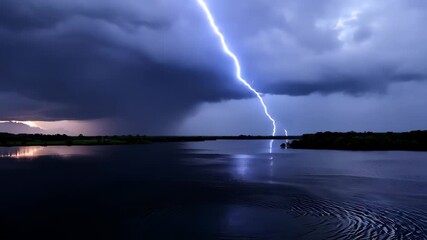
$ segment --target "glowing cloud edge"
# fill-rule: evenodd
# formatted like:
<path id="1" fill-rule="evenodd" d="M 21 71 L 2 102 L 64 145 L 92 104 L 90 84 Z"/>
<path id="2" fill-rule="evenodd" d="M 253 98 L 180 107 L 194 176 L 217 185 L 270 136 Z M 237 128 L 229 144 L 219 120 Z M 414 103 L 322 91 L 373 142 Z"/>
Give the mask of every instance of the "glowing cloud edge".
<path id="1" fill-rule="evenodd" d="M 275 136 L 276 132 L 276 122 L 269 113 L 268 108 L 265 103 L 260 93 L 253 88 L 241 75 L 241 68 L 239 60 L 235 54 L 229 48 L 224 36 L 217 25 L 211 12 L 204 0 L 196 0 L 205 13 L 208 21 L 209 21 L 211 27 L 220 40 L 222 46 L 224 51 L 234 62 L 235 67 L 236 71 L 236 78 L 241 82 L 251 91 L 256 95 L 264 109 L 265 114 L 269 119 L 272 123 L 273 127 L 273 131 L 272 136 Z"/>

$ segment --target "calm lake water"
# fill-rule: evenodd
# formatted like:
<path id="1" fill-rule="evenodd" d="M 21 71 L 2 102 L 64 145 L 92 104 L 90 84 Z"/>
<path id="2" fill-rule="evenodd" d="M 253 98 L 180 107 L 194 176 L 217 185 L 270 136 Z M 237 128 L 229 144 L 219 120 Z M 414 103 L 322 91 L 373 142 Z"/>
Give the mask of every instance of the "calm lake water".
<path id="1" fill-rule="evenodd" d="M 287 150 L 279 148 L 281 141 L 274 142 L 271 154 L 269 141 L 214 141 L 191 143 L 168 143 L 132 146 L 0 148 L 0 239 L 217 239 L 427 239 L 427 152 L 363 152 L 341 151 Z"/>

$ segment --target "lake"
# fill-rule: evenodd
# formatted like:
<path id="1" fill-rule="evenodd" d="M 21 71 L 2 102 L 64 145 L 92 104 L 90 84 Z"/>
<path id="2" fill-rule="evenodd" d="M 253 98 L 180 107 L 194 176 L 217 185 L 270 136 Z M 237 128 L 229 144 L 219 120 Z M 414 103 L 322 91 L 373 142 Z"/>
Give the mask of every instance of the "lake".
<path id="1" fill-rule="evenodd" d="M 275 141 L 270 151 L 270 141 L 248 141 L 221 141 L 182 143 L 159 143 L 147 145 L 107 146 L 73 146 L 0 148 L 0 239 L 251 239 L 427 239 L 427 152 L 377 151 L 368 152 L 346 151 L 280 149 L 281 141 Z"/>

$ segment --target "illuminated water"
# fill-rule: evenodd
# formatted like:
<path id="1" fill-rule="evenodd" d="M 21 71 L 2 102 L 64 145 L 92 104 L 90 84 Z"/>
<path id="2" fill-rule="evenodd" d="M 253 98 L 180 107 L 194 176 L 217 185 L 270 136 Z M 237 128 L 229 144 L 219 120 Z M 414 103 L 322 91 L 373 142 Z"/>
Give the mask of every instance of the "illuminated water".
<path id="1" fill-rule="evenodd" d="M 371 152 L 282 150 L 279 146 L 280 142 L 274 142 L 273 153 L 269 155 L 269 141 L 219 141 L 213 142 L 156 144 L 137 146 L 0 148 L 0 239 L 258 239 L 427 239 L 427 152 Z"/>

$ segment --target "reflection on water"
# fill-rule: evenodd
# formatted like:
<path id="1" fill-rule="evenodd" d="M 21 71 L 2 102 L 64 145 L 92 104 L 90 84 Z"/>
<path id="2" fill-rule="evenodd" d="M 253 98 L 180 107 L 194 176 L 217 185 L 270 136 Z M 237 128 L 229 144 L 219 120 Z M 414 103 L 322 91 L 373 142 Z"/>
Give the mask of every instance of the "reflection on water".
<path id="1" fill-rule="evenodd" d="M 291 236 L 284 239 L 427 239 L 427 171 L 427 152 L 379 151 L 364 152 L 358 151 L 300 150 L 280 149 L 278 141 L 270 148 L 272 142 L 253 141 L 239 142 L 220 141 L 205 143 L 187 143 L 186 148 L 204 154 L 205 158 L 199 157 L 197 161 L 209 162 L 215 159 L 214 154 L 226 154 L 220 157 L 232 166 L 228 170 L 236 181 L 245 181 L 241 188 L 229 186 L 241 195 L 242 188 L 251 193 L 233 203 L 228 212 L 227 218 L 231 218 L 230 227 L 241 225 L 237 232 L 222 237 L 233 238 L 237 236 L 245 238 L 263 239 L 266 235 L 257 235 L 262 232 L 273 239 L 283 239 L 283 232 L 274 228 L 278 223 L 283 229 L 302 219 L 303 230 L 292 227 Z M 271 209 L 280 216 L 269 216 L 262 221 L 270 223 L 263 226 L 263 230 L 250 232 L 260 224 L 248 223 L 249 218 L 261 218 Z M 287 222 L 279 221 L 280 218 L 289 218 Z M 249 217 L 249 213 L 254 213 L 254 217 Z"/>
<path id="2" fill-rule="evenodd" d="M 236 165 L 237 176 L 240 177 L 244 178 L 248 173 L 248 162 L 249 162 L 251 157 L 250 155 L 238 154 L 236 156 L 235 154 L 236 162 L 237 167 Z"/>
<path id="3" fill-rule="evenodd" d="M 273 149 L 274 140 L 271 140 L 270 142 L 269 151 L 270 155 L 272 153 Z"/>
<path id="4" fill-rule="evenodd" d="M 0 147 L 0 158 L 24 159 L 33 159 L 37 157 L 44 156 L 56 156 L 65 157 L 75 155 L 93 155 L 96 151 L 96 147 L 80 146 L 50 146 L 46 147 L 38 146 L 28 146 L 26 147 Z"/>
<path id="5" fill-rule="evenodd" d="M 0 154 L 5 160 L 0 162 L 0 202 L 0 239 L 77 239 L 125 239 L 427 239 L 427 152 L 367 152 L 302 150 L 280 149 L 281 141 L 213 141 L 209 142 L 152 144 L 137 146 L 0 148 Z M 31 159 L 35 161 L 10 160 L 14 159 Z M 68 161 L 55 161 L 64 157 Z"/>
<path id="6" fill-rule="evenodd" d="M 0 151 L 0 158 L 12 158 L 16 159 L 27 158 L 32 158 L 38 156 L 37 153 L 39 152 L 44 148 L 42 147 L 15 147 L 13 148 L 1 148 Z"/>

